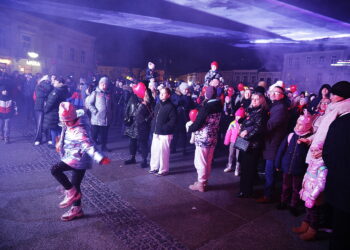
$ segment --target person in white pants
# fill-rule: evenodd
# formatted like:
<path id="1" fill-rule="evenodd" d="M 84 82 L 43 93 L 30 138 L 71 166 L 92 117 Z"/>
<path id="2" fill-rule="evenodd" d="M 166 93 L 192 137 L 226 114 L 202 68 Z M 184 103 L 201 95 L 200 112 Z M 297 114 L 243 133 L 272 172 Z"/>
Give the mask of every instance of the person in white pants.
<path id="1" fill-rule="evenodd" d="M 157 176 L 162 176 L 167 175 L 169 171 L 169 167 L 170 145 L 175 130 L 176 120 L 176 111 L 175 107 L 170 100 L 171 93 L 169 88 L 164 88 L 160 90 L 160 102 L 156 105 L 154 113 L 155 114 L 152 123 L 153 137 L 151 149 L 150 169 L 149 173 L 157 174 Z"/>
<path id="2" fill-rule="evenodd" d="M 216 99 L 216 89 L 210 85 L 206 90 L 205 96 L 206 100 L 204 102 L 203 106 L 199 109 L 198 114 L 194 122 L 190 121 L 186 124 L 187 129 L 190 133 L 194 132 L 194 142 L 196 146 L 194 161 L 195 168 L 196 168 L 198 177 L 196 182 L 188 187 L 189 189 L 198 191 L 202 192 L 206 191 L 208 181 L 211 170 L 211 166 L 214 152 L 217 141 L 218 130 L 222 108 L 220 100 Z"/>

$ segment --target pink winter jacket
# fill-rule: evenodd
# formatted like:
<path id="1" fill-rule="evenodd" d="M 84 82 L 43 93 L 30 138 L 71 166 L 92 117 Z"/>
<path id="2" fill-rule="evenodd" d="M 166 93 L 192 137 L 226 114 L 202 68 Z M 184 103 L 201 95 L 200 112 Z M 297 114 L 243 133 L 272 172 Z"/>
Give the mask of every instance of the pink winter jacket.
<path id="1" fill-rule="evenodd" d="M 316 201 L 317 199 L 324 190 L 326 181 L 326 178 L 328 171 L 327 167 L 325 166 L 324 165 L 322 158 L 318 160 L 311 160 L 308 167 L 303 179 L 302 188 L 300 192 L 300 198 L 305 201 L 309 199 L 313 201 Z"/>
<path id="2" fill-rule="evenodd" d="M 236 140 L 238 136 L 240 129 L 240 124 L 235 120 L 231 122 L 226 133 L 224 143 L 225 145 L 229 145 L 230 143 L 234 143 Z"/>

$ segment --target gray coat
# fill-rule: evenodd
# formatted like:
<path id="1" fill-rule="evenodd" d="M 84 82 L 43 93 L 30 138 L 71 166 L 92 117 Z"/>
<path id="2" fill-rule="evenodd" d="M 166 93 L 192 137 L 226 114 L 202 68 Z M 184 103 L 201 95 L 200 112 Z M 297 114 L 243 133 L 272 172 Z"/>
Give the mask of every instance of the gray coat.
<path id="1" fill-rule="evenodd" d="M 91 125 L 104 126 L 109 126 L 112 121 L 113 110 L 113 100 L 112 96 L 110 92 L 105 92 L 101 90 L 97 87 L 95 91 L 94 91 L 87 97 L 85 102 L 86 106 L 86 107 L 91 113 Z"/>

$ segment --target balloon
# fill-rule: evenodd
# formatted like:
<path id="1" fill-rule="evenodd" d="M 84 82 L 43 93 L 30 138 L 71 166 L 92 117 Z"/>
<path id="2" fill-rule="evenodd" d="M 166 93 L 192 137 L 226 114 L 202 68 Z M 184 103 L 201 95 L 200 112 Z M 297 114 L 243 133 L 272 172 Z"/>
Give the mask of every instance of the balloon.
<path id="1" fill-rule="evenodd" d="M 290 90 L 293 94 L 296 90 L 297 92 L 297 86 L 295 85 L 291 85 L 290 88 Z"/>
<path id="2" fill-rule="evenodd" d="M 240 82 L 237 86 L 237 88 L 239 91 L 243 91 L 244 89 L 244 85 L 241 83 Z"/>
<path id="3" fill-rule="evenodd" d="M 132 88 L 135 95 L 140 98 L 143 99 L 145 95 L 146 89 L 146 87 L 144 83 L 143 82 L 139 82 L 138 84 L 133 86 Z"/>
<path id="4" fill-rule="evenodd" d="M 207 87 L 208 86 L 203 86 L 202 91 L 201 89 L 201 94 L 204 95 L 205 95 L 205 94 Z"/>
<path id="5" fill-rule="evenodd" d="M 233 87 L 229 87 L 227 91 L 227 94 L 230 98 L 234 93 L 234 88 Z"/>
<path id="6" fill-rule="evenodd" d="M 189 113 L 189 117 L 192 122 L 194 122 L 196 119 L 198 112 L 198 110 L 196 109 L 192 109 Z"/>

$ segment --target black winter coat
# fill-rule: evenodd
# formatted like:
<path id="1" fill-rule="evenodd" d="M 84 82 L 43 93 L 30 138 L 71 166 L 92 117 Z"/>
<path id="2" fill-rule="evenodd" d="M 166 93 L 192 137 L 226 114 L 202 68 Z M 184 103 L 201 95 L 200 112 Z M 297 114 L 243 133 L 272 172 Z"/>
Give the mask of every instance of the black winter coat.
<path id="1" fill-rule="evenodd" d="M 294 132 L 288 144 L 288 139 L 289 135 L 283 140 L 277 152 L 275 160 L 275 166 L 277 169 L 281 169 L 283 173 L 292 175 L 297 176 L 302 176 L 305 174 L 308 164 L 305 162 L 306 156 L 310 146 L 305 143 L 297 144 L 297 140 L 301 138 L 307 138 L 312 134 L 310 133 L 303 136 L 299 136 Z"/>
<path id="2" fill-rule="evenodd" d="M 59 113 L 58 115 L 59 108 L 59 104 L 64 101 L 65 101 L 68 96 L 68 89 L 66 85 L 64 85 L 64 86 L 56 88 L 53 89 L 50 93 L 47 99 L 46 104 L 44 107 L 44 111 L 43 126 L 44 129 L 56 129 L 58 128 L 59 118 Z"/>
<path id="3" fill-rule="evenodd" d="M 333 121 L 329 128 L 325 141 L 322 154 L 323 159 L 328 170 L 325 189 L 326 199 L 332 206 L 347 212 L 350 213 L 350 128 L 350 114 L 346 114 Z"/>
<path id="4" fill-rule="evenodd" d="M 177 117 L 176 108 L 169 99 L 165 101 L 166 102 L 161 101 L 156 105 L 154 113 L 154 117 L 152 121 L 152 129 L 153 133 L 160 135 L 169 135 L 174 134 L 176 123 L 176 119 Z"/>
<path id="5" fill-rule="evenodd" d="M 253 108 L 251 107 L 247 109 L 246 113 L 248 113 L 247 117 L 243 120 L 240 131 L 248 130 L 247 131 L 247 135 L 243 138 L 250 142 L 248 150 L 255 149 L 262 149 L 264 144 L 264 133 L 266 129 L 267 115 L 266 111 L 261 107 Z"/>
<path id="6" fill-rule="evenodd" d="M 44 111 L 44 106 L 47 98 L 53 88 L 49 81 L 43 81 L 36 85 L 35 89 L 36 101 L 35 99 L 34 110 L 37 111 Z"/>
<path id="7" fill-rule="evenodd" d="M 287 104 L 284 100 L 281 100 L 273 102 L 269 112 L 270 116 L 267 122 L 266 131 L 265 142 L 265 146 L 263 154 L 265 160 L 274 160 L 278 149 L 282 140 L 284 139 L 288 132 L 289 116 L 289 112 Z"/>
<path id="8" fill-rule="evenodd" d="M 153 108 L 151 104 L 146 105 L 142 103 L 138 106 L 136 113 L 135 119 L 138 137 L 139 140 L 148 140 L 151 127 L 151 123 L 153 116 Z"/>
<path id="9" fill-rule="evenodd" d="M 125 135 L 126 135 L 131 138 L 136 139 L 138 136 L 137 125 L 135 119 L 137 110 L 140 103 L 136 95 L 132 94 L 130 97 L 126 106 L 124 118 L 124 122 L 126 126 L 125 131 Z"/>

